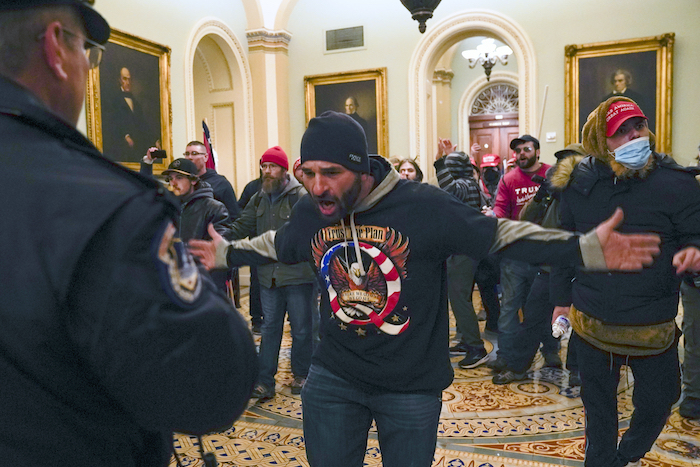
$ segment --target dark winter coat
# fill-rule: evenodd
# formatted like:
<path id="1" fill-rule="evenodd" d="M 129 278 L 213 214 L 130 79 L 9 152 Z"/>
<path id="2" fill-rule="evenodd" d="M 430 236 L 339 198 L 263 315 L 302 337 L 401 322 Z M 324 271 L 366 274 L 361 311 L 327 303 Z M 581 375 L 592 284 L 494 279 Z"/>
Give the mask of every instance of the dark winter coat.
<path id="1" fill-rule="evenodd" d="M 619 230 L 626 233 L 655 232 L 661 236 L 661 252 L 652 265 L 636 273 L 589 272 L 582 269 L 568 271 L 557 279 L 555 304 L 565 306 L 572 303 L 579 310 L 603 323 L 625 325 L 649 325 L 667 322 L 673 319 L 677 313 L 680 278 L 675 274 L 671 261 L 674 254 L 684 247 L 692 245 L 700 247 L 700 187 L 694 176 L 700 171 L 679 166 L 667 155 L 653 153 L 649 164 L 639 176 L 618 178 L 608 164 L 590 155 L 574 166 L 562 166 L 554 179 L 556 186 L 563 190 L 560 207 L 562 228 L 585 233 L 613 214 L 616 207 L 622 207 L 625 218 Z"/>
<path id="2" fill-rule="evenodd" d="M 224 204 L 214 199 L 212 188 L 205 182 L 199 181 L 197 188 L 192 194 L 181 197 L 180 218 L 178 224 L 179 237 L 185 242 L 191 239 L 210 239 L 207 229 L 209 224 L 213 224 L 216 231 L 224 237 L 229 231 L 232 223 Z"/>

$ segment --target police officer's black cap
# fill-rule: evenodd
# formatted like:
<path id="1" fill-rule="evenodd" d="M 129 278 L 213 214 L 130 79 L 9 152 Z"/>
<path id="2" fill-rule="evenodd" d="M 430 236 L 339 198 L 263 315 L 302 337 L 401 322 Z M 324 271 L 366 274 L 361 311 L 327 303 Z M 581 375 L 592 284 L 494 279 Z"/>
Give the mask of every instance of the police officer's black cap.
<path id="1" fill-rule="evenodd" d="M 519 137 L 512 140 L 510 144 L 510 149 L 514 150 L 516 146 L 517 146 L 526 142 L 530 142 L 534 144 L 535 149 L 539 149 L 540 145 L 539 140 L 528 134 L 525 134 Z"/>
<path id="2" fill-rule="evenodd" d="M 84 25 L 88 38 L 98 43 L 103 44 L 107 41 L 110 35 L 110 27 L 106 20 L 92 7 L 94 0 L 0 0 L 0 10 L 19 10 L 47 6 L 71 5 L 75 7 L 82 17 Z"/>
<path id="3" fill-rule="evenodd" d="M 162 174 L 167 175 L 171 173 L 178 173 L 189 177 L 193 177 L 198 178 L 198 170 L 195 164 L 191 160 L 184 158 L 179 158 L 174 160 Z"/>

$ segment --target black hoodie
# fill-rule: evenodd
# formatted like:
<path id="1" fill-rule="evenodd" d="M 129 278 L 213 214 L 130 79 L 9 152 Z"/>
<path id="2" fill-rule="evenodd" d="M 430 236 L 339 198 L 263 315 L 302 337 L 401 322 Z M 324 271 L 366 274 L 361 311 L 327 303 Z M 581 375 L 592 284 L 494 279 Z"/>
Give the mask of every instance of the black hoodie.
<path id="1" fill-rule="evenodd" d="M 517 259 L 533 258 L 575 264 L 580 261 L 577 237 L 557 232 L 540 232 L 540 239 L 547 239 L 553 242 L 521 240 L 536 226 L 487 217 L 436 187 L 399 179 L 398 173 L 381 157 L 372 157 L 371 172 L 375 180 L 375 187 L 343 222 L 330 225 L 320 216 L 310 197 L 304 197 L 295 206 L 288 224 L 266 239 L 268 245 L 274 237 L 274 251 L 268 252 L 283 262 L 292 263 L 311 260 L 324 284 L 322 291 L 322 326 L 324 335 L 312 361 L 339 376 L 370 391 L 438 393 L 452 382 L 453 374 L 448 348 L 449 333 L 447 295 L 446 259 L 453 254 L 469 255 L 478 260 L 499 249 Z M 260 252 L 264 235 L 255 240 L 235 242 L 228 252 L 229 265 L 250 263 L 255 251 Z M 357 260 L 358 250 L 362 260 Z"/>

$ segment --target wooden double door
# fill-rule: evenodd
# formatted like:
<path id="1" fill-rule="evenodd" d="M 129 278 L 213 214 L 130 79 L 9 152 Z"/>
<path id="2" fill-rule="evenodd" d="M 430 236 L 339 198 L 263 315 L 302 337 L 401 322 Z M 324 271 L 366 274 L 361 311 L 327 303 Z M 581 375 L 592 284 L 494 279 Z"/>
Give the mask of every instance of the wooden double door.
<path id="1" fill-rule="evenodd" d="M 471 145 L 475 142 L 479 144 L 482 149 L 476 159 L 477 164 L 481 164 L 481 157 L 486 154 L 496 154 L 500 156 L 502 161 L 506 161 L 511 157 L 512 153 L 509 146 L 511 141 L 519 135 L 519 122 L 517 113 L 511 113 L 507 114 L 470 116 L 469 119 Z"/>

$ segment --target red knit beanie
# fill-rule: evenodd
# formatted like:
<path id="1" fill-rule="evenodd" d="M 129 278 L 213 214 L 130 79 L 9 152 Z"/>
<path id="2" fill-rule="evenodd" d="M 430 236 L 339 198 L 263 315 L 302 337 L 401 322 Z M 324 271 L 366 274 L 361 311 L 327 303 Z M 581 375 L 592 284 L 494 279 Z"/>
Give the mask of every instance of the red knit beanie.
<path id="1" fill-rule="evenodd" d="M 286 170 L 288 170 L 288 158 L 286 154 L 283 149 L 279 146 L 278 146 L 267 149 L 261 158 L 260 163 L 261 165 L 267 162 L 276 164 L 282 167 Z"/>

